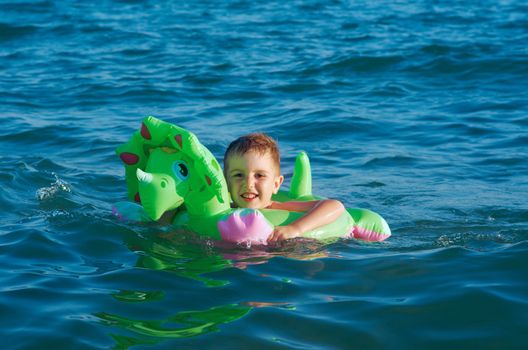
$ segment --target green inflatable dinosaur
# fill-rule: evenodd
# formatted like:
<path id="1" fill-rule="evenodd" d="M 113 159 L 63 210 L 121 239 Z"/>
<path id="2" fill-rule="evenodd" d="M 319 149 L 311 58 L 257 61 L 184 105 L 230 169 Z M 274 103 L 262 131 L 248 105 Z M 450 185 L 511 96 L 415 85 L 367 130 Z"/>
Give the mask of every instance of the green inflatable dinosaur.
<path id="1" fill-rule="evenodd" d="M 128 202 L 115 203 L 114 212 L 117 216 L 131 220 L 158 220 L 166 211 L 180 208 L 173 221 L 173 225 L 214 239 L 239 243 L 266 244 L 266 240 L 276 226 L 289 224 L 301 217 L 303 213 L 272 209 L 231 209 L 227 185 L 219 163 L 207 148 L 201 144 L 195 135 L 180 127 L 162 121 L 153 117 L 147 117 L 143 121 L 140 131 L 134 133 L 128 143 L 119 146 L 116 152 L 125 165 L 128 198 L 139 204 L 133 205 Z M 387 223 L 380 215 L 365 209 L 348 209 L 334 222 L 305 233 L 303 237 L 325 240 L 343 237 L 352 237 L 369 241 L 381 241 L 389 237 L 391 233 Z M 290 191 L 281 191 L 272 198 L 277 201 L 306 200 L 321 199 L 312 195 L 312 186 L 310 165 L 306 153 L 302 152 L 297 156 Z"/>

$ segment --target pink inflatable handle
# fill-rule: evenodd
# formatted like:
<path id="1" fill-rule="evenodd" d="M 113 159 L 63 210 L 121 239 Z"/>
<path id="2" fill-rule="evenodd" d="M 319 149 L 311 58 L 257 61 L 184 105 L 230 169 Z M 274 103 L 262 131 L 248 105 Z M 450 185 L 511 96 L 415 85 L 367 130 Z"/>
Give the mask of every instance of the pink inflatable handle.
<path id="1" fill-rule="evenodd" d="M 263 215 L 258 210 L 250 209 L 239 209 L 218 221 L 217 225 L 221 236 L 223 240 L 239 244 L 242 243 L 248 243 L 254 245 L 267 245 L 267 239 L 273 231 L 273 227 Z"/>

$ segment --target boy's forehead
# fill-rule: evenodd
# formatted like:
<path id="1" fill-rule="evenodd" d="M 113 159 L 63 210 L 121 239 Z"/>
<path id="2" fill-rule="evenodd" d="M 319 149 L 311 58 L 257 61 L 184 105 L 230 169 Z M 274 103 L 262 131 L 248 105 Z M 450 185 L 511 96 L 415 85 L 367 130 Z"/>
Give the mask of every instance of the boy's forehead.
<path id="1" fill-rule="evenodd" d="M 271 168 L 275 169 L 275 165 L 270 152 L 262 152 L 250 151 L 243 154 L 233 154 L 228 157 L 227 163 L 230 168 L 234 166 L 259 166 L 267 169 Z"/>
<path id="2" fill-rule="evenodd" d="M 271 154 L 268 152 L 249 151 L 242 154 L 235 154 L 231 155 L 228 159 L 228 161 L 237 162 L 267 162 L 272 160 Z"/>

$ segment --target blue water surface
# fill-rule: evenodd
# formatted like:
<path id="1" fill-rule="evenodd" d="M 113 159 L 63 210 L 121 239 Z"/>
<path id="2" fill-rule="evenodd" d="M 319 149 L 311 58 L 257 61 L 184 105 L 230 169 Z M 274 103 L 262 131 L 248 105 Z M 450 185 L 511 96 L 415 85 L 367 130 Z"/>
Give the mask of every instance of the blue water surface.
<path id="1" fill-rule="evenodd" d="M 154 1 L 112 0 L 89 2 L 65 0 L 6 0 L 0 2 L 0 326 L 4 349 L 525 349 L 528 339 L 528 192 L 528 4 L 524 1 L 347 1 L 343 0 L 245 1 Z M 207 241 L 154 224 L 141 225 L 117 221 L 110 212 L 113 203 L 126 199 L 124 169 L 113 149 L 128 139 L 148 114 L 192 130 L 221 162 L 227 143 L 246 132 L 265 131 L 280 141 L 284 176 L 291 177 L 295 155 L 304 149 L 311 157 L 315 194 L 341 199 L 348 207 L 364 207 L 384 215 L 394 235 L 382 244 L 347 240 L 328 245 L 298 241 L 274 249 L 220 248 Z"/>

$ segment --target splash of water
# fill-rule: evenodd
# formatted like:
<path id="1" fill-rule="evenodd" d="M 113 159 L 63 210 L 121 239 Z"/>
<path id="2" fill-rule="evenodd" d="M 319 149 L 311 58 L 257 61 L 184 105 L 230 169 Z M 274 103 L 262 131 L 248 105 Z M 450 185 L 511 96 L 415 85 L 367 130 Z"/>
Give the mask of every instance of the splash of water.
<path id="1" fill-rule="evenodd" d="M 65 181 L 61 179 L 54 173 L 51 174 L 55 177 L 55 181 L 50 185 L 52 186 L 39 188 L 36 192 L 36 198 L 41 201 L 53 198 L 60 192 L 71 192 L 71 185 Z"/>

